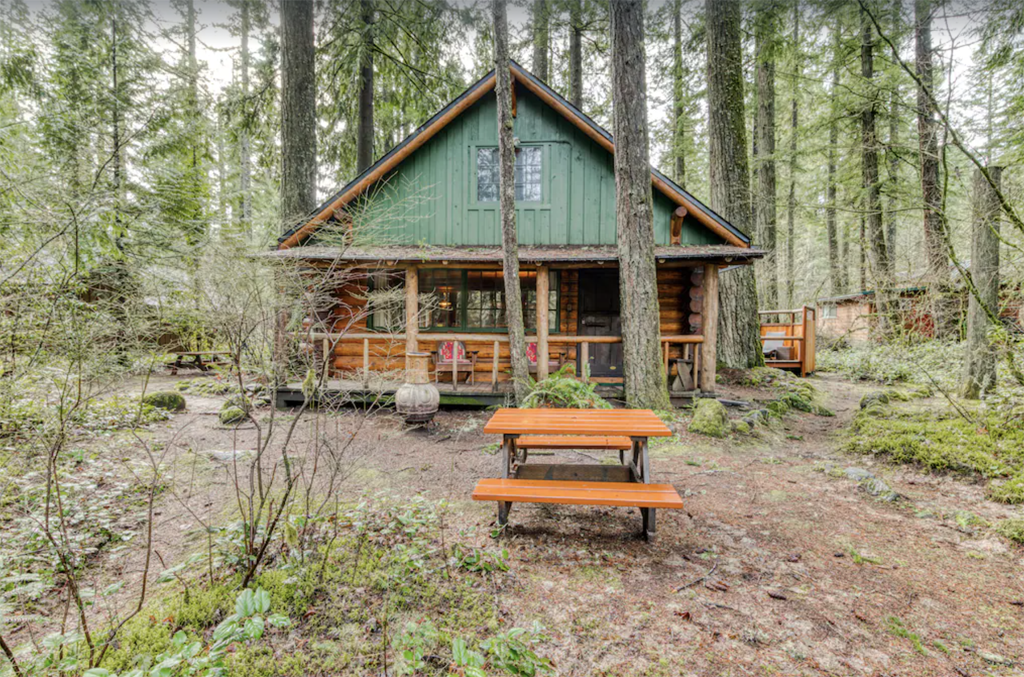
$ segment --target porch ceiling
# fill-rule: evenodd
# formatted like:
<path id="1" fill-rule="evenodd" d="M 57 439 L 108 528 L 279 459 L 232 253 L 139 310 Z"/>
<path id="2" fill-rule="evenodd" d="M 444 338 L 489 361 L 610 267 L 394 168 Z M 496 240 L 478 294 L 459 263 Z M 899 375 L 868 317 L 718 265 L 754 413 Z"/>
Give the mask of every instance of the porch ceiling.
<path id="1" fill-rule="evenodd" d="M 500 262 L 502 258 L 501 246 L 478 246 L 446 247 L 410 245 L 412 246 L 357 247 L 306 246 L 268 252 L 264 254 L 273 258 L 330 261 L 370 261 L 375 262 L 394 261 L 427 263 L 440 261 L 459 262 Z M 660 260 L 690 260 L 739 264 L 763 257 L 766 253 L 761 249 L 724 245 L 689 246 L 670 245 L 654 247 L 656 258 Z M 528 263 L 578 263 L 592 261 L 618 261 L 618 255 L 616 246 L 560 246 L 519 246 L 519 260 Z"/>

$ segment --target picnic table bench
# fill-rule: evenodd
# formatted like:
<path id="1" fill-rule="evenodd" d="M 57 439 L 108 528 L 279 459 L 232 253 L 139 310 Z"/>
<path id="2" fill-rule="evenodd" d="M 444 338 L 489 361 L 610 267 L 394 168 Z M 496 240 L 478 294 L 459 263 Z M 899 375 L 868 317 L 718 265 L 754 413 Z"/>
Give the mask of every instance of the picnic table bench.
<path id="1" fill-rule="evenodd" d="M 648 437 L 670 436 L 671 432 L 651 410 L 635 410 L 499 409 L 485 426 L 484 433 L 503 435 L 500 478 L 480 480 L 471 497 L 479 501 L 496 501 L 498 505 L 497 525 L 506 526 L 512 503 L 519 502 L 638 507 L 641 512 L 644 536 L 651 539 L 656 531 L 656 508 L 682 508 L 682 500 L 670 484 L 652 484 L 648 448 Z M 526 464 L 529 449 L 583 449 L 619 451 L 620 465 L 574 464 Z"/>
<path id="2" fill-rule="evenodd" d="M 171 354 L 175 356 L 175 360 L 171 366 L 171 375 L 176 375 L 179 368 L 195 368 L 201 371 L 206 371 L 211 367 L 222 363 L 221 357 L 230 357 L 231 353 L 227 351 L 211 351 L 171 351 Z M 186 364 L 183 360 L 187 357 L 192 357 L 191 363 Z M 202 361 L 204 356 L 211 358 L 206 362 Z"/>

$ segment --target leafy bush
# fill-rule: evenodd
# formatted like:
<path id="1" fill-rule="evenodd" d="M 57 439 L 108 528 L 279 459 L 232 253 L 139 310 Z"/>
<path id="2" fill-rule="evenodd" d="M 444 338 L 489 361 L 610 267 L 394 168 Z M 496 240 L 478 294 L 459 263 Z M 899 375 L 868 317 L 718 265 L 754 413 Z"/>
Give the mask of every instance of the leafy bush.
<path id="1" fill-rule="evenodd" d="M 539 384 L 530 378 L 530 391 L 521 406 L 528 408 L 547 406 L 558 408 L 574 408 L 578 409 L 597 408 L 608 409 L 612 406 L 596 393 L 597 383 L 578 380 L 573 372 L 573 364 L 567 364 Z"/>
<path id="2" fill-rule="evenodd" d="M 820 350 L 816 357 L 817 368 L 822 371 L 838 373 L 856 380 L 863 380 L 886 384 L 905 382 L 910 383 L 931 384 L 933 379 L 945 388 L 952 388 L 956 386 L 961 370 L 963 350 L 962 344 L 934 340 L 925 342 L 896 346 L 889 344 L 859 346 L 854 348 L 831 350 Z"/>
<path id="3" fill-rule="evenodd" d="M 126 429 L 166 420 L 170 417 L 170 413 L 165 410 L 131 398 L 119 396 L 115 396 L 98 402 L 93 402 L 84 408 L 76 411 L 73 417 L 73 422 L 85 430 L 107 430 Z"/>
<path id="4" fill-rule="evenodd" d="M 1011 518 L 1000 522 L 995 527 L 996 531 L 1005 537 L 1017 543 L 1024 544 L 1024 518 Z"/>

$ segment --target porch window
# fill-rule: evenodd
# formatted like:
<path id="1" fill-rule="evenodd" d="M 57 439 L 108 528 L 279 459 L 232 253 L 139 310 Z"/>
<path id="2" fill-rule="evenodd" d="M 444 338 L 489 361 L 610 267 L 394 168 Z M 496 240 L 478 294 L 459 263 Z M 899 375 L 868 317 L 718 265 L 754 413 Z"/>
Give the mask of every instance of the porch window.
<path id="1" fill-rule="evenodd" d="M 515 201 L 532 202 L 542 202 L 542 148 L 538 146 L 526 146 L 516 149 L 515 176 Z M 499 198 L 499 177 L 498 148 L 477 148 L 477 202 L 497 202 Z"/>
<path id="2" fill-rule="evenodd" d="M 501 270 L 490 270 L 420 269 L 420 288 L 423 293 L 430 295 L 429 312 L 425 313 L 421 328 L 428 330 L 445 330 L 487 332 L 500 332 L 506 330 L 504 281 Z M 527 330 L 536 330 L 536 271 L 522 271 L 520 277 L 523 300 L 524 324 Z M 559 288 L 557 271 L 549 271 L 549 313 L 551 330 L 557 332 L 559 328 Z"/>
<path id="3" fill-rule="evenodd" d="M 368 329 L 383 331 L 390 333 L 401 333 L 405 326 L 405 306 L 404 277 L 401 273 L 394 271 L 375 271 L 369 274 L 367 295 L 368 313 Z"/>
<path id="4" fill-rule="evenodd" d="M 821 315 L 823 319 L 835 319 L 837 316 L 837 304 L 826 304 L 822 306 L 822 315 Z"/>

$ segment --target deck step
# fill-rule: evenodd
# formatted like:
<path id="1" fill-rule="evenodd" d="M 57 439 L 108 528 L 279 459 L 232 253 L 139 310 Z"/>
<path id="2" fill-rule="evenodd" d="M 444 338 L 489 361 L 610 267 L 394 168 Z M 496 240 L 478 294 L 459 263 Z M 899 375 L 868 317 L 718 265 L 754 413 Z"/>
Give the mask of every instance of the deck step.
<path id="1" fill-rule="evenodd" d="M 589 449 L 628 450 L 633 446 L 629 437 L 609 436 L 569 435 L 525 435 L 518 438 L 517 447 L 529 449 Z"/>
<path id="2" fill-rule="evenodd" d="M 598 482 L 510 479 L 481 479 L 471 495 L 474 501 L 491 501 L 616 506 L 650 508 L 683 508 L 683 501 L 671 484 L 644 484 L 628 482 Z"/>

